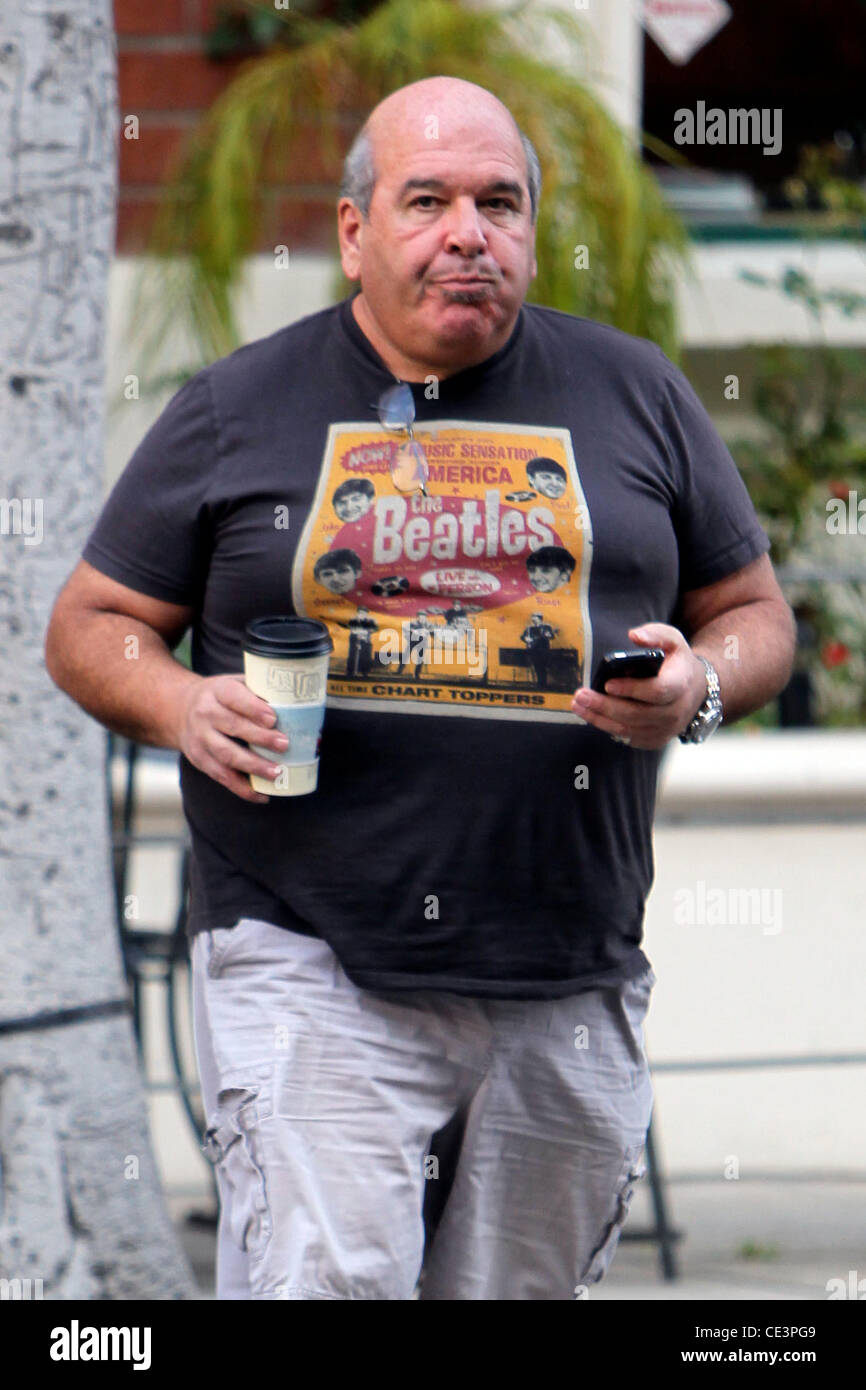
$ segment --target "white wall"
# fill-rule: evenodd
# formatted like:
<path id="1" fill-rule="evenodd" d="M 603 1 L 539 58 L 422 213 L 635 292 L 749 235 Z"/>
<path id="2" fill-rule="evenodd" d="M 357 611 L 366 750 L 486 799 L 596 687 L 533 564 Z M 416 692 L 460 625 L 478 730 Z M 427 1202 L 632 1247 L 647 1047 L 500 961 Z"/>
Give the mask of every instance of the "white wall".
<path id="1" fill-rule="evenodd" d="M 639 130 L 642 99 L 643 33 L 635 0 L 545 0 L 545 9 L 560 9 L 579 19 L 586 34 L 584 59 L 578 73 L 594 90 L 617 121 L 636 139 Z M 542 42 L 534 55 L 555 63 L 561 59 L 562 45 L 557 31 L 551 25 L 547 43 Z M 475 0 L 476 8 L 508 8 L 511 0 Z"/>
<path id="2" fill-rule="evenodd" d="M 638 6 L 631 0 L 553 0 L 562 7 L 577 13 L 586 24 L 593 39 L 584 76 L 621 126 L 636 139 L 640 131 L 642 99 L 643 59 L 643 31 L 638 18 Z"/>

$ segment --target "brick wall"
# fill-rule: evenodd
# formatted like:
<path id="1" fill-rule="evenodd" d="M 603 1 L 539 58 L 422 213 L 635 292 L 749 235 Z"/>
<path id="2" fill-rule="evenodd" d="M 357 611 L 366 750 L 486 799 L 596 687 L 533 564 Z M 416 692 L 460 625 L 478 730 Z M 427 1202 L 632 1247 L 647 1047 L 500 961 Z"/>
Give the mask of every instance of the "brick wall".
<path id="1" fill-rule="evenodd" d="M 120 119 L 117 251 L 127 255 L 144 250 L 160 187 L 185 135 L 243 66 L 240 60 L 213 62 L 204 55 L 204 37 L 225 0 L 113 0 L 117 38 Z M 282 242 L 292 250 L 320 251 L 333 249 L 336 189 L 334 171 L 323 167 L 316 130 L 309 124 L 302 129 L 290 158 L 272 159 L 262 200 L 263 214 L 259 250 L 267 250 Z M 138 117 L 138 139 L 124 138 L 124 117 Z M 351 129 L 341 139 L 341 149 L 346 149 Z"/>

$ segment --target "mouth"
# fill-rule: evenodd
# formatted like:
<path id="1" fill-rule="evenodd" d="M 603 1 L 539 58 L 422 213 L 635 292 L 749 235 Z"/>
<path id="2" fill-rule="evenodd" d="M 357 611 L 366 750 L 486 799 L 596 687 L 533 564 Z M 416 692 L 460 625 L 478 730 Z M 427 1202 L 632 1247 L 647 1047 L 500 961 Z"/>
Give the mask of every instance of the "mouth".
<path id="1" fill-rule="evenodd" d="M 491 277 L 450 277 L 432 282 L 441 286 L 446 286 L 460 288 L 476 288 L 495 283 Z"/>

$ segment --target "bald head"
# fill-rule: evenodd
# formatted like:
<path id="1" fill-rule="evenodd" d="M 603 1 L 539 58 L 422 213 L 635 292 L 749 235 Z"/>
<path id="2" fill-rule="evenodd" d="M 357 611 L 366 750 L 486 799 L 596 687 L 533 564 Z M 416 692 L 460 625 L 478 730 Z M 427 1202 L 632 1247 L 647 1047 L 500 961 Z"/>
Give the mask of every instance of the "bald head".
<path id="1" fill-rule="evenodd" d="M 398 138 L 407 125 L 431 123 L 430 140 L 439 138 L 441 127 L 458 128 L 471 119 L 483 121 L 487 127 L 501 133 L 504 142 L 519 142 L 520 132 L 508 108 L 485 88 L 462 79 L 437 76 L 417 81 L 397 90 L 381 101 L 369 115 L 366 125 L 375 153 L 385 143 Z"/>
<path id="2" fill-rule="evenodd" d="M 477 84 L 453 77 L 436 76 L 411 83 L 390 94 L 373 109 L 354 141 L 345 159 L 340 196 L 350 198 L 367 218 L 384 153 L 393 148 L 401 133 L 421 127 L 431 144 L 440 137 L 444 125 L 449 134 L 474 122 L 481 122 L 504 146 L 521 150 L 530 202 L 532 222 L 536 222 L 541 186 L 541 170 L 537 154 L 530 140 L 519 128 L 507 107 L 489 91 Z"/>

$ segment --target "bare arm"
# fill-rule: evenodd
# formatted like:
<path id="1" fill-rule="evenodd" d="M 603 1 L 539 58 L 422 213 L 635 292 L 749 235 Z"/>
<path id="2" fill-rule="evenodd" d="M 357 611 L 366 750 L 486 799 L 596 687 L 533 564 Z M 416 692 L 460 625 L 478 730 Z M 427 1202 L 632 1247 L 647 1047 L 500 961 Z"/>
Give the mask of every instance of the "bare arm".
<path id="1" fill-rule="evenodd" d="M 136 741 L 160 747 L 179 748 L 179 715 L 182 699 L 201 679 L 170 656 L 192 619 L 191 609 L 156 600 L 118 583 L 81 560 L 57 598 L 46 633 L 45 652 L 46 669 L 54 682 L 95 718 L 115 732 Z"/>
<path id="2" fill-rule="evenodd" d="M 730 723 L 763 706 L 787 684 L 792 668 L 796 637 L 793 615 L 781 592 L 768 557 L 764 555 L 715 584 L 686 593 L 683 597 L 683 633 L 669 624 L 645 623 L 628 634 L 639 645 L 663 647 L 667 656 L 658 675 L 650 680 L 617 679 L 607 682 L 605 695 L 582 688 L 576 693 L 571 707 L 579 717 L 612 735 L 629 738 L 634 747 L 658 750 L 684 730 L 706 696 L 705 670 L 697 655 L 705 656 L 718 671 L 725 722 Z"/>
<path id="3" fill-rule="evenodd" d="M 106 727 L 137 742 L 180 750 L 199 769 L 246 800 L 266 802 L 268 798 L 253 791 L 244 773 L 274 777 L 275 766 L 232 740 L 238 738 L 275 748 L 286 747 L 284 736 L 271 731 L 276 718 L 268 704 L 248 690 L 240 673 L 205 678 L 188 670 L 170 655 L 192 620 L 193 609 L 150 598 L 111 579 L 82 559 L 59 594 L 48 625 L 45 646 L 46 668 L 54 683 Z"/>
<path id="4" fill-rule="evenodd" d="M 783 689 L 790 678 L 796 642 L 796 622 L 776 580 L 769 557 L 765 555 L 716 584 L 683 595 L 684 631 L 694 652 L 707 658 L 718 671 L 725 722 L 729 724 L 763 706 Z"/>

